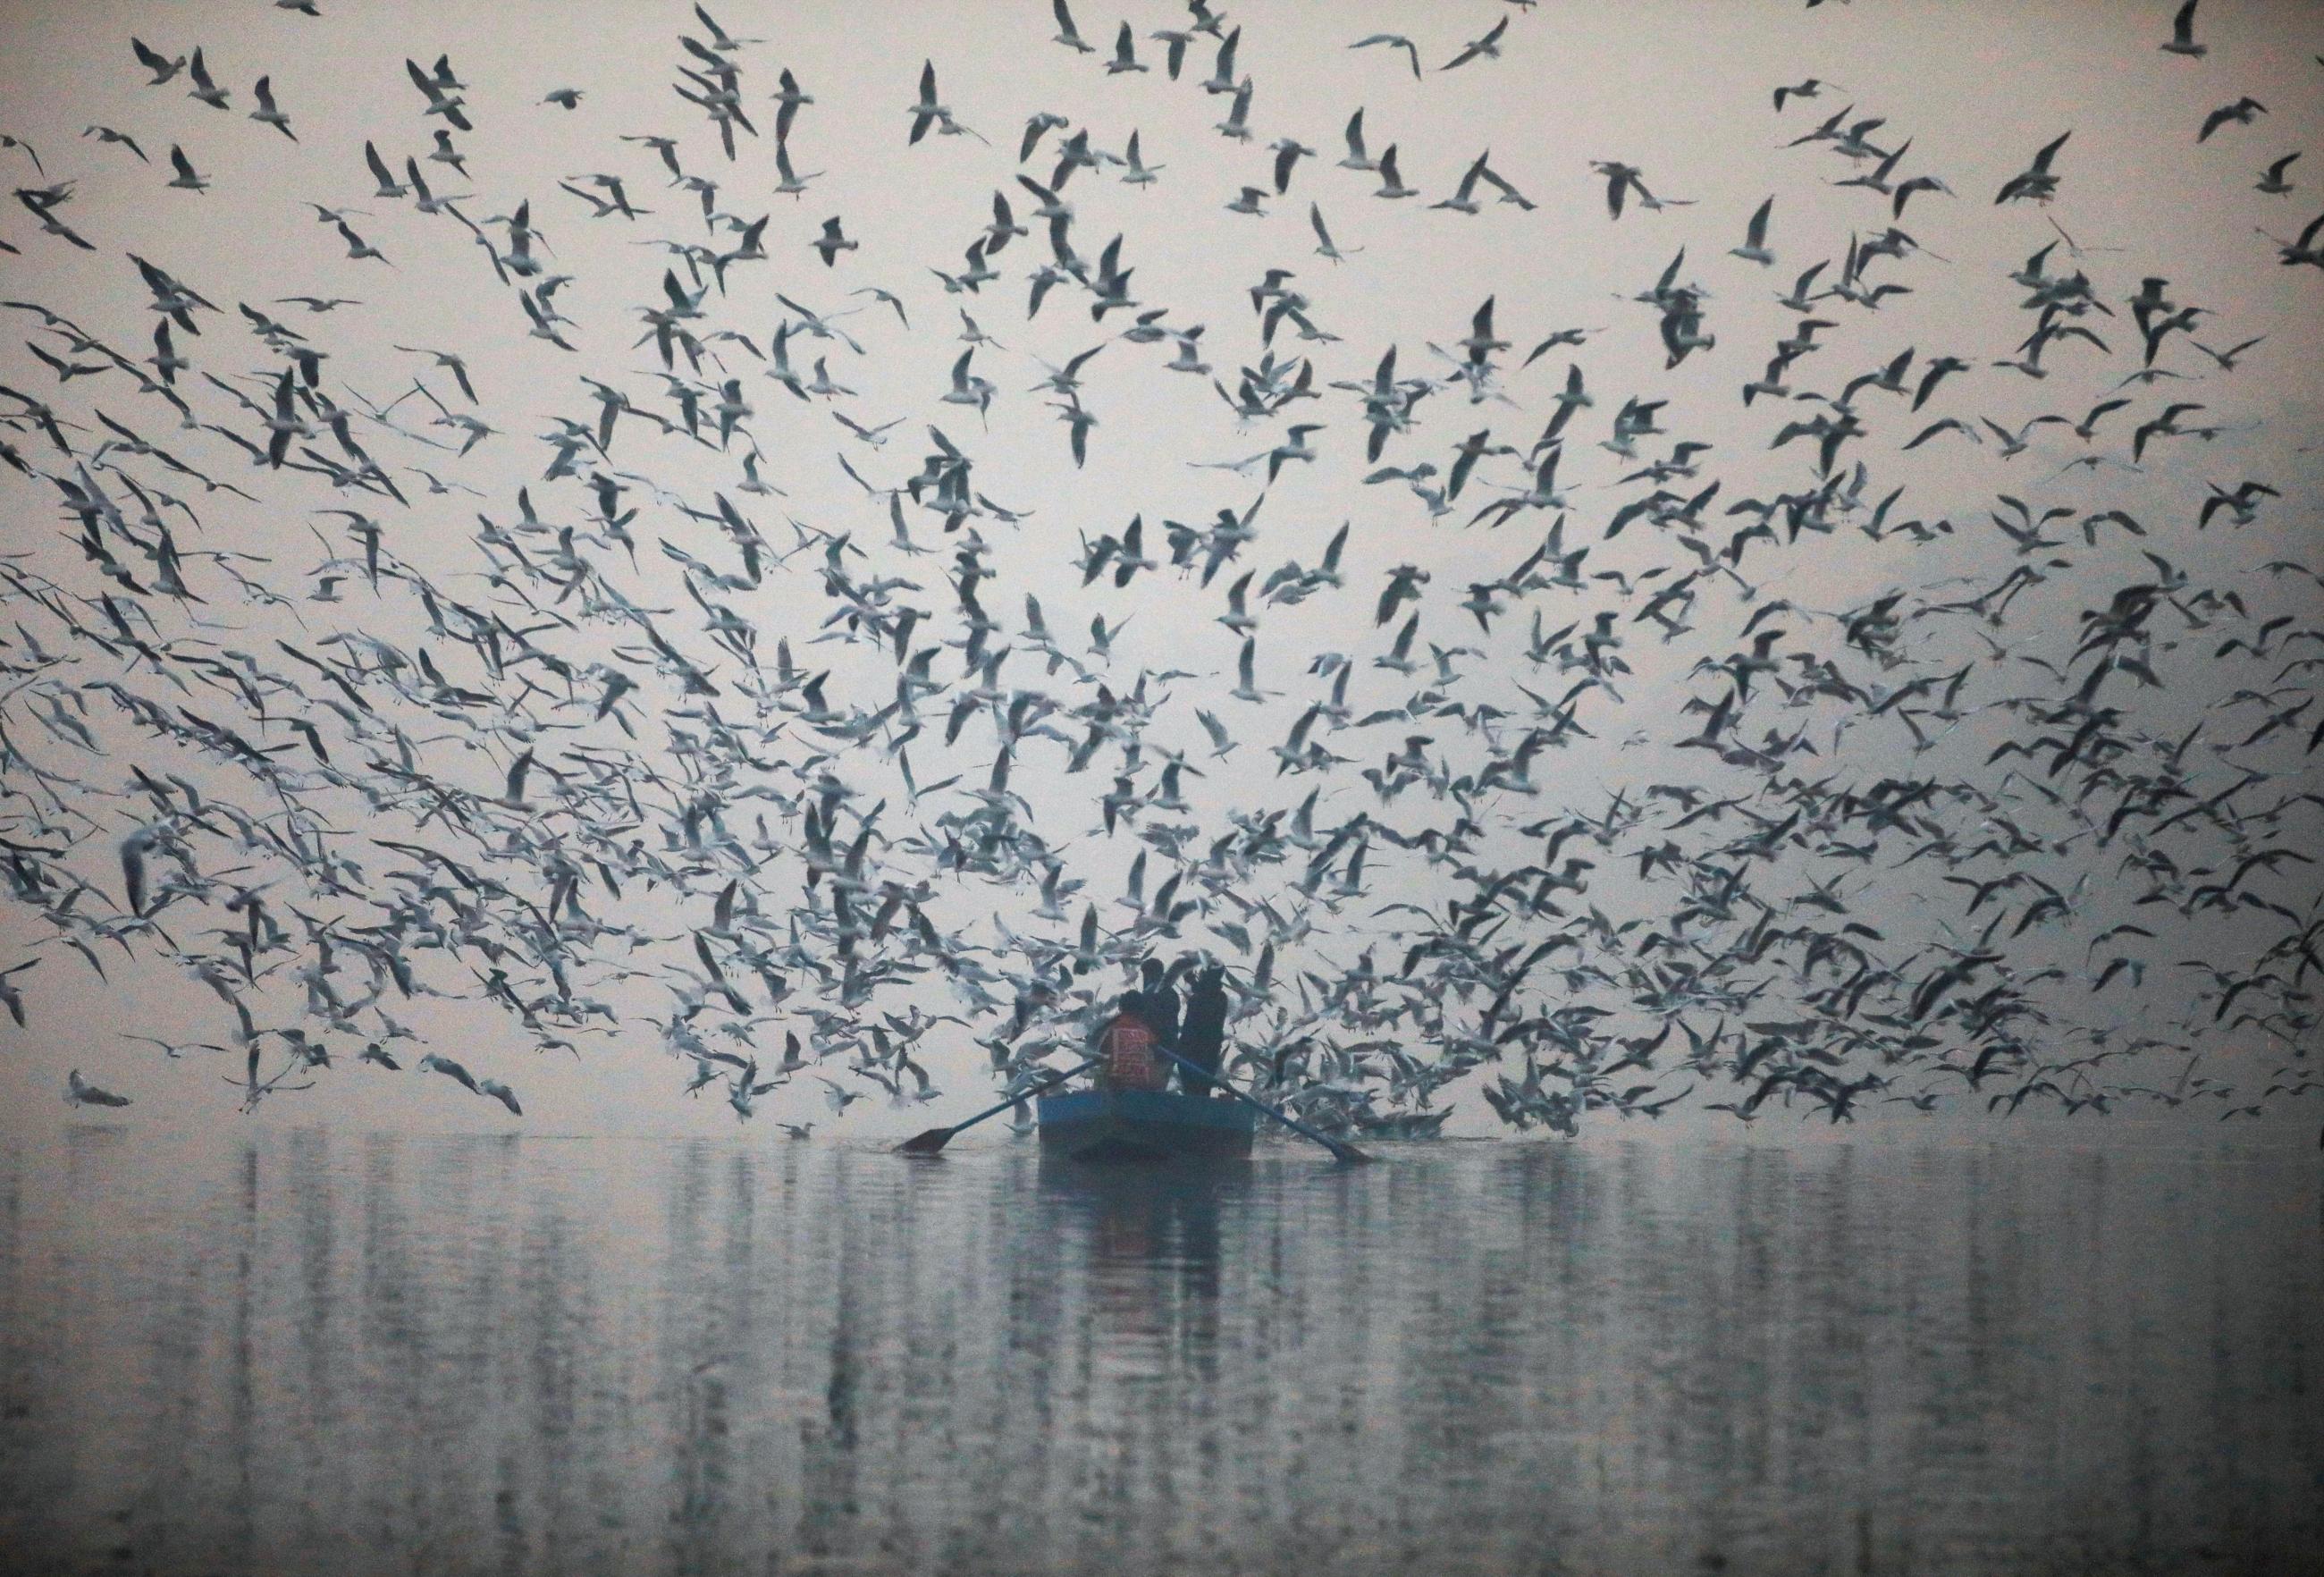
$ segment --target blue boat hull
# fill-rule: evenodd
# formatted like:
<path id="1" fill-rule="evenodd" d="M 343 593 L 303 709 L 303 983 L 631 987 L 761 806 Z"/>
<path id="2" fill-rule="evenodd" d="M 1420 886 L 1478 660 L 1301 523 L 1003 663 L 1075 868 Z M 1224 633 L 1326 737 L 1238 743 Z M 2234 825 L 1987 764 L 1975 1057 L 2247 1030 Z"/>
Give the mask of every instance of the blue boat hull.
<path id="1" fill-rule="evenodd" d="M 1240 1101 L 1199 1097 L 1174 1093 L 1126 1090 L 1079 1090 L 1040 1097 L 1035 1102 L 1043 1149 L 1084 1160 L 1157 1160 L 1185 1157 L 1228 1158 L 1247 1157 L 1251 1150 L 1257 1113 Z"/>

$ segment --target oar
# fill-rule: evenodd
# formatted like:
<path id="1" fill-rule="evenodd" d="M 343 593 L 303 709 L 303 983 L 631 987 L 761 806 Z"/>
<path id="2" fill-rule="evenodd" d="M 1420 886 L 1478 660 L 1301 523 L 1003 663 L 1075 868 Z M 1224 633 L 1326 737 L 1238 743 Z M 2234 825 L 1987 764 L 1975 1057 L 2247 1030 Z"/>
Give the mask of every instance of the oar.
<path id="1" fill-rule="evenodd" d="M 1105 1060 L 1102 1056 L 1094 1056 L 1070 1068 L 1052 1075 L 965 1120 L 951 1126 L 932 1129 L 917 1135 L 897 1147 L 899 1152 L 918 1155 L 937 1154 L 956 1134 L 1067 1080 Z"/>
<path id="2" fill-rule="evenodd" d="M 1329 1149 L 1337 1159 L 1351 1164 L 1368 1164 L 1377 1159 L 1355 1147 L 1333 1139 L 1305 1126 L 1285 1112 L 1260 1101 L 1160 1045 L 1154 1048 L 1180 1066 L 1185 1073 L 1199 1077 L 1255 1108 L 1296 1133 Z"/>

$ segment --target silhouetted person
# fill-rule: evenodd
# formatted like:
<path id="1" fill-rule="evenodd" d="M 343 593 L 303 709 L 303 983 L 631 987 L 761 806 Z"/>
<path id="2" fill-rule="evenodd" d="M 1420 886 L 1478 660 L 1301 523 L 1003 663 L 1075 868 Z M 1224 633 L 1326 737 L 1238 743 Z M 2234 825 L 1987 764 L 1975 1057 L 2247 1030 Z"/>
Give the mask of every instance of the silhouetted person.
<path id="1" fill-rule="evenodd" d="M 1139 991 L 1142 1016 L 1165 1046 L 1176 1049 L 1180 1032 L 1180 1004 L 1177 992 L 1170 976 L 1159 961 L 1149 957 L 1142 965 L 1142 988 Z"/>
<path id="2" fill-rule="evenodd" d="M 1181 1069 L 1182 1076 L 1192 1093 L 1209 1093 L 1222 1057 L 1223 1036 L 1229 1008 L 1228 997 L 1223 986 L 1224 966 L 1214 963 L 1201 971 L 1191 987 L 1179 1035 L 1179 1053 L 1201 1071 L 1197 1073 Z"/>

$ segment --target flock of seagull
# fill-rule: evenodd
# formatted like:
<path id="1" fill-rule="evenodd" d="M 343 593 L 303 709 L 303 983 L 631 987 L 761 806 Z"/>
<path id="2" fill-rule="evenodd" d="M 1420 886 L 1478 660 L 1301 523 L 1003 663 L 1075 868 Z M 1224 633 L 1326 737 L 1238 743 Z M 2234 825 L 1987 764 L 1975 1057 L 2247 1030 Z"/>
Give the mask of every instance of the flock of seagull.
<path id="1" fill-rule="evenodd" d="M 890 133 L 937 192 L 976 189 L 956 255 L 881 256 L 844 215 L 809 217 L 835 84 L 810 82 L 700 5 L 677 14 L 667 125 L 604 137 L 605 170 L 489 198 L 496 140 L 584 124 L 598 90 L 542 82 L 512 101 L 418 44 L 361 149 L 327 144 L 300 116 L 320 73 L 229 74 L 193 40 L 115 41 L 149 110 L 78 148 L 186 205 L 221 187 L 220 139 L 286 138 L 313 198 L 246 197 L 345 245 L 326 278 L 280 277 L 257 234 L 243 280 L 222 279 L 78 217 L 63 150 L 1 126 L 16 218 L 0 230 L 0 484 L 16 523 L 0 557 L 0 862 L 14 904 L 0 1000 L 19 1027 L 71 1036 L 73 995 L 171 975 L 194 982 L 208 1026 L 139 1046 L 220 1062 L 242 1104 L 409 1069 L 521 1114 L 526 1061 L 656 1044 L 738 1116 L 794 1081 L 828 1105 L 936 1099 L 929 1063 L 968 1053 L 1006 1092 L 1063 1065 L 1148 956 L 1216 957 L 1235 995 L 1227 1072 L 1334 1131 L 1427 1133 L 1471 1093 L 1510 1127 L 1572 1133 L 1586 1113 L 1653 1117 L 1679 1102 L 1840 1121 L 1888 1103 L 2104 1111 L 2142 1100 L 2246 1116 L 2307 1092 L 2319 1016 L 2324 556 L 2297 546 L 2255 572 L 2209 573 L 2207 536 L 2315 533 L 2313 477 L 2207 475 L 2238 367 L 2272 348 L 2170 279 L 2117 280 L 2050 216 L 2086 171 L 2066 128 L 1983 192 L 1914 161 L 1908 133 L 1818 78 L 1773 86 L 1769 133 L 1866 216 L 1808 257 L 1778 244 L 1779 194 L 1738 206 L 1736 245 L 1710 194 L 1607 157 L 1554 193 L 1481 153 L 1431 190 L 1357 109 L 1315 148 L 1267 121 L 1256 76 L 1287 42 L 1209 3 L 1085 35 L 1066 0 L 1021 0 L 1022 69 L 1006 82 L 887 60 Z M 1342 333 L 1330 278 L 1397 226 L 1547 221 L 1691 226 L 1676 255 L 1634 295 L 1648 359 L 1592 356 L 1597 327 L 1514 327 L 1491 298 L 1390 342 Z M 1950 198 L 2022 212 L 2031 254 L 2008 277 L 2023 340 L 1874 351 L 1886 303 L 1947 286 L 1916 236 Z M 1054 503 L 1064 479 L 1110 463 L 1113 410 L 1173 373 L 1212 389 L 1256 452 L 1185 461 L 1185 495 L 1130 497 L 1102 521 Z M 1201 189 L 1193 150 L 1009 102 L 1056 69 L 1215 100 L 1240 180 Z M 1169 205 L 1282 227 L 1284 261 L 1193 309 L 1153 296 Z M 1418 81 L 1537 65 L 1545 22 L 1520 2 L 1480 25 L 1334 44 Z M 2189 73 L 2190 147 L 2264 127 L 2266 106 L 2224 88 L 2190 0 L 2159 42 Z M 1688 433 L 1669 393 L 1607 383 L 1712 364 L 1760 452 Z M 374 287 L 456 300 L 438 346 L 364 337 Z M 551 236 L 617 226 L 651 263 L 576 281 Z M 519 398 L 553 403 L 529 482 L 490 494 L 465 479 L 519 447 Z M 1770 277 L 1791 327 L 1771 347 L 1722 343 L 1717 319 Z M 1062 429 L 1041 471 L 991 439 L 1031 395 Z M 1940 514 L 1882 472 L 1933 445 L 1960 462 Z M 285 60 L 327 58 L 330 0 L 281 0 Z M 1885 588 L 1831 607 L 1814 566 L 1848 546 L 1881 565 Z M 2251 249 L 2259 263 L 2324 271 L 2323 215 Z M 878 406 L 848 383 L 924 361 L 924 405 Z M 1319 521 L 1302 493 L 1323 471 L 1361 477 L 1362 512 Z M 561 383 L 493 389 L 504 346 L 566 364 Z M 2022 426 L 1987 417 L 1998 388 L 2062 392 Z M 445 1056 L 434 1003 L 502 1015 Z M 2298 192 L 2296 151 L 2260 171 L 2256 213 Z M 2077 501 L 2100 475 L 2138 478 L 2135 508 Z M 2007 462 L 2071 435 L 2055 476 Z M 73 1068 L 69 1102 L 126 1104 Z M 362 388 L 343 370 L 368 356 L 403 381 Z M 133 336 L 70 304 L 85 281 Z M 1513 231 L 1511 269 L 1545 266 Z"/>

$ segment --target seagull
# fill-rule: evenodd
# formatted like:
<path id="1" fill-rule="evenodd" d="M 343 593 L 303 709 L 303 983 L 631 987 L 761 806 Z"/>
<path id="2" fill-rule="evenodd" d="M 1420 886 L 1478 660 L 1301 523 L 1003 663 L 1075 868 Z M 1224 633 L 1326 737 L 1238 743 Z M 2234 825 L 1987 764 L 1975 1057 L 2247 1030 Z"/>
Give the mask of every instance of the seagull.
<path id="1" fill-rule="evenodd" d="M 1333 263 L 1342 262 L 1351 253 L 1337 246 L 1330 235 L 1318 204 L 1311 202 L 1311 225 L 1319 241 L 1316 252 Z M 1351 251 L 1359 253 L 1364 249 L 1358 246 Z"/>
<path id="2" fill-rule="evenodd" d="M 871 295 L 876 301 L 889 306 L 894 310 L 906 329 L 909 328 L 908 318 L 902 300 L 891 292 L 877 287 L 861 287 L 850 293 L 857 295 Z"/>
<path id="3" fill-rule="evenodd" d="M 152 75 L 146 86 L 161 86 L 169 82 L 187 66 L 187 58 L 181 55 L 172 59 L 164 59 L 134 35 L 131 41 L 134 55 Z"/>
<path id="4" fill-rule="evenodd" d="M 132 136 L 108 126 L 92 124 L 84 131 L 84 137 L 94 136 L 103 143 L 115 143 L 125 147 L 143 162 L 151 163 L 150 159 Z"/>
<path id="5" fill-rule="evenodd" d="M 729 35 L 698 1 L 693 7 L 694 14 L 711 35 L 711 49 L 720 54 L 738 53 L 744 45 L 761 43 L 766 40 L 757 37 L 741 38 Z"/>
<path id="6" fill-rule="evenodd" d="M 429 102 L 423 115 L 442 116 L 453 129 L 471 133 L 475 128 L 463 113 L 465 101 L 456 91 L 458 85 L 453 80 L 447 55 L 439 57 L 433 74 L 410 59 L 406 60 L 407 74 Z"/>
<path id="7" fill-rule="evenodd" d="M 2269 336 L 2260 335 L 2245 340 L 2223 351 L 2198 342 L 2193 342 L 2197 348 L 2217 364 L 2222 372 L 2234 370 L 2240 356 L 2246 351 L 2264 342 Z"/>
<path id="8" fill-rule="evenodd" d="M 1270 144 L 1268 150 L 1276 154 L 1274 168 L 1274 189 L 1278 196 L 1286 194 L 1291 173 L 1298 157 L 1314 157 L 1315 150 L 1286 136 Z"/>
<path id="9" fill-rule="evenodd" d="M 132 1102 L 131 1098 L 109 1092 L 87 1082 L 77 1068 L 69 1069 L 64 1102 L 69 1106 L 94 1105 L 115 1108 L 124 1107 Z"/>
<path id="10" fill-rule="evenodd" d="M 779 195 L 800 196 L 806 192 L 810 182 L 824 172 L 818 171 L 801 175 L 791 165 L 787 145 L 779 143 L 777 150 L 778 172 L 781 179 L 779 183 L 774 189 Z"/>
<path id="11" fill-rule="evenodd" d="M 1348 47 L 1354 49 L 1382 45 L 1404 50 L 1408 55 L 1411 71 L 1416 81 L 1422 77 L 1423 71 L 1416 44 L 1406 35 L 1392 33 L 1374 33 L 1354 42 Z"/>
<path id="12" fill-rule="evenodd" d="M 2159 46 L 2161 51 L 2190 58 L 2200 58 L 2208 53 L 2207 46 L 2195 42 L 2192 35 L 2194 16 L 2200 0 L 2186 0 L 2174 15 L 2172 38 Z"/>
<path id="13" fill-rule="evenodd" d="M 977 347 L 972 346 L 960 355 L 952 370 L 950 389 L 941 398 L 945 402 L 976 406 L 982 415 L 987 413 L 997 391 L 996 384 L 970 372 L 970 364 Z"/>
<path id="14" fill-rule="evenodd" d="M 451 373 L 464 396 L 473 404 L 480 402 L 471 381 L 465 358 L 457 355 L 423 347 L 408 346 L 397 342 L 392 348 L 405 353 L 430 357 L 438 367 Z"/>
<path id="15" fill-rule="evenodd" d="M 1775 255 L 1766 245 L 1766 233 L 1774 198 L 1770 195 L 1757 209 L 1748 223 L 1744 245 L 1731 249 L 1729 254 L 1766 266 L 1774 264 Z"/>
<path id="16" fill-rule="evenodd" d="M 1642 172 L 1638 168 L 1623 162 L 1609 161 L 1591 161 L 1591 167 L 1607 179 L 1606 199 L 1610 217 L 1618 220 L 1621 215 L 1627 192 L 1636 189 L 1643 205 L 1659 207 L 1643 184 Z"/>
<path id="17" fill-rule="evenodd" d="M 1252 140 L 1252 134 L 1247 122 L 1253 92 L 1253 80 L 1247 76 L 1235 89 L 1227 120 L 1214 124 L 1214 128 L 1231 140 L 1248 142 Z"/>
<path id="18" fill-rule="evenodd" d="M 271 92 L 271 77 L 263 76 L 257 79 L 254 91 L 260 106 L 247 116 L 254 121 L 272 126 L 293 143 L 299 141 L 290 125 L 288 116 L 277 107 Z"/>
<path id="19" fill-rule="evenodd" d="M 2178 417 L 2188 412 L 2207 409 L 2202 403 L 2188 401 L 2172 403 L 2160 414 L 2136 429 L 2134 435 L 2134 463 L 2143 459 L 2144 449 L 2151 438 L 2165 436 L 2183 436 L 2186 431 L 2176 425 Z"/>
<path id="20" fill-rule="evenodd" d="M 1149 69 L 1136 60 L 1133 32 L 1130 23 L 1125 20 L 1120 25 L 1112 58 L 1107 63 L 1105 69 L 1109 76 L 1129 73 L 1144 73 Z M 1057 0 L 1061 7 L 1064 0 Z"/>
<path id="21" fill-rule="evenodd" d="M 1145 164 L 1142 161 L 1139 131 L 1132 130 L 1125 152 L 1126 171 L 1121 179 L 1125 183 L 1141 187 L 1153 184 L 1158 178 L 1158 171 L 1167 166 Z"/>
<path id="22" fill-rule="evenodd" d="M 1066 0 L 1052 0 L 1052 8 L 1060 30 L 1053 41 L 1081 53 L 1094 53 L 1094 48 L 1081 37 L 1072 17 Z"/>
<path id="23" fill-rule="evenodd" d="M 1948 184 L 1934 175 L 1923 174 L 1910 178 L 1895 185 L 1892 196 L 1892 218 L 1900 219 L 1912 196 L 1923 191 L 1935 192 L 1949 196 L 1954 195 Z"/>
<path id="24" fill-rule="evenodd" d="M 771 97 L 778 106 L 776 130 L 779 152 L 786 143 L 798 110 L 803 106 L 816 104 L 815 97 L 804 90 L 790 68 L 785 67 L 779 75 L 779 91 Z"/>
<path id="25" fill-rule="evenodd" d="M 825 220 L 820 236 L 808 243 L 821 256 L 826 267 L 834 266 L 839 252 L 858 249 L 859 242 L 844 236 L 841 217 L 834 217 Z"/>
<path id="26" fill-rule="evenodd" d="M 1483 36 L 1470 42 L 1444 66 L 1439 68 L 1440 71 L 1449 71 L 1480 57 L 1500 59 L 1499 42 L 1508 27 L 1510 19 L 1505 15 Z"/>
<path id="27" fill-rule="evenodd" d="M 2054 197 L 2060 178 L 2050 169 L 2052 161 L 2071 134 L 2070 130 L 2039 149 L 2029 167 L 2004 184 L 1994 200 L 1996 205 L 2027 198 L 2045 204 Z"/>
<path id="28" fill-rule="evenodd" d="M 0 1005 L 5 1005 L 10 1016 L 20 1028 L 27 1027 L 27 1018 L 24 1001 L 20 989 L 11 977 L 26 972 L 37 966 L 41 960 L 35 957 L 0 971 Z"/>
<path id="29" fill-rule="evenodd" d="M 382 251 L 366 243 L 343 219 L 337 226 L 339 234 L 348 247 L 347 257 L 351 260 L 376 259 L 393 266 Z"/>
<path id="30" fill-rule="evenodd" d="M 200 192 L 208 189 L 209 182 L 197 172 L 180 146 L 172 143 L 170 156 L 171 163 L 177 173 L 169 185 L 173 188 Z"/>
<path id="31" fill-rule="evenodd" d="M 1406 186 L 1402 181 L 1397 167 L 1397 146 L 1392 143 L 1380 156 L 1377 168 L 1382 182 L 1374 196 L 1389 199 L 1410 198 L 1419 195 L 1417 189 Z"/>
<path id="32" fill-rule="evenodd" d="M 1239 27 L 1222 40 L 1215 58 L 1213 75 L 1201 85 L 1206 93 L 1219 95 L 1236 93 L 1240 85 L 1235 70 L 1235 60 L 1241 32 Z"/>
<path id="33" fill-rule="evenodd" d="M 1429 206 L 1434 209 L 1448 209 L 1474 217 L 1481 209 L 1473 194 L 1478 184 L 1489 173 L 1487 161 L 1489 156 L 1489 152 L 1481 155 L 1467 168 L 1452 196 Z"/>
<path id="34" fill-rule="evenodd" d="M 2280 263 L 2284 266 L 2310 265 L 2324 268 L 2324 247 L 2317 244 L 2319 232 L 2324 232 L 2324 213 L 2306 224 L 2294 242 L 2285 243 L 2275 237 L 2280 252 Z"/>
<path id="35" fill-rule="evenodd" d="M 415 1065 L 419 1069 L 436 1071 L 454 1080 L 473 1093 L 483 1093 L 475 1078 L 461 1064 L 434 1053 L 429 1053 L 423 1056 Z"/>
<path id="36" fill-rule="evenodd" d="M 2232 103 L 2212 110 L 2204 119 L 2197 139 L 2199 144 L 2205 142 L 2222 125 L 2231 123 L 2249 125 L 2254 123 L 2258 115 L 2267 113 L 2266 106 L 2255 98 L 2246 96 Z"/>
<path id="37" fill-rule="evenodd" d="M 366 161 L 377 184 L 377 189 L 374 195 L 383 199 L 399 198 L 409 194 L 410 188 L 396 180 L 391 170 L 373 143 L 366 140 L 364 147 Z"/>
<path id="38" fill-rule="evenodd" d="M 921 141 L 931 126 L 939 121 L 950 121 L 950 111 L 937 97 L 936 76 L 932 60 L 925 60 L 919 81 L 918 99 L 908 109 L 912 121 L 908 143 L 916 144 Z"/>
<path id="39" fill-rule="evenodd" d="M 195 84 L 189 96 L 217 109 L 227 109 L 229 97 L 226 91 L 217 87 L 206 69 L 203 49 L 197 47 L 188 66 L 188 73 Z"/>

